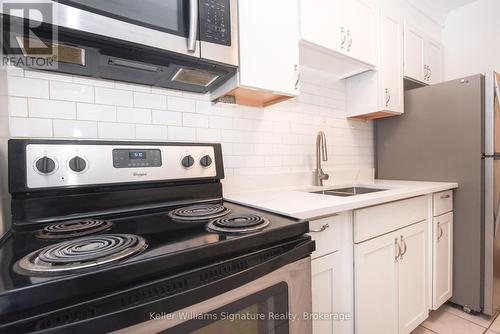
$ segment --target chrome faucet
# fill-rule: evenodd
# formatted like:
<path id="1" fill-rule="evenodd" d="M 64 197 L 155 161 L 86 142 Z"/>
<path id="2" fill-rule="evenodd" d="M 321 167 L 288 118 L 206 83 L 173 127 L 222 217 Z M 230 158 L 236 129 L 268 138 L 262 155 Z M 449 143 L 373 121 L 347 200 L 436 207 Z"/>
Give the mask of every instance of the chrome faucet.
<path id="1" fill-rule="evenodd" d="M 321 165 L 321 161 L 328 161 L 328 152 L 327 148 L 326 137 L 323 131 L 320 131 L 317 136 L 316 143 L 316 169 L 314 173 L 314 184 L 317 186 L 323 186 L 323 180 L 329 180 L 329 175 L 323 172 Z"/>

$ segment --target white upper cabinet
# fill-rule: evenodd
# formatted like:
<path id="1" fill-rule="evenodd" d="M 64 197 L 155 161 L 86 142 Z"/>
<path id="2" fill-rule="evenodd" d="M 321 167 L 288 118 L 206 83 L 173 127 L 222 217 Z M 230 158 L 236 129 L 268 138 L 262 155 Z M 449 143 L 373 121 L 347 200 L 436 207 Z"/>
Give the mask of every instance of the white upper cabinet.
<path id="1" fill-rule="evenodd" d="M 344 47 L 345 53 L 351 57 L 369 64 L 377 64 L 377 41 L 378 19 L 379 10 L 371 1 L 365 0 L 345 0 L 344 7 L 346 20 L 343 25 L 346 34 Z"/>
<path id="2" fill-rule="evenodd" d="M 425 65 L 427 68 L 427 75 L 425 78 L 427 83 L 432 84 L 438 83 L 442 81 L 442 48 L 441 44 L 431 39 L 427 39 L 425 46 L 426 53 L 425 54 Z"/>
<path id="3" fill-rule="evenodd" d="M 298 2 L 288 0 L 276 0 L 272 1 L 260 0 L 239 0 L 240 49 L 240 84 L 245 87 L 263 89 L 268 91 L 292 95 L 297 95 L 299 90 L 297 83 L 297 67 L 299 63 L 299 51 Z"/>
<path id="4" fill-rule="evenodd" d="M 405 63 L 404 70 L 405 76 L 411 79 L 428 84 L 434 84 L 442 81 L 442 48 L 441 44 L 433 40 L 423 32 L 407 23 L 405 24 L 404 43 L 404 53 Z"/>
<path id="5" fill-rule="evenodd" d="M 349 118 L 365 119 L 373 119 L 402 114 L 403 112 L 403 96 L 404 92 L 403 83 L 403 26 L 402 22 L 398 17 L 381 14 L 379 32 L 380 40 L 379 63 L 378 70 L 364 73 L 346 79 L 347 103 L 347 113 Z"/>
<path id="6" fill-rule="evenodd" d="M 358 74 L 376 67 L 377 61 L 378 42 L 377 38 L 378 16 L 379 10 L 371 0 L 300 0 L 300 32 L 302 44 L 301 51 L 301 63 L 307 66 L 333 73 L 343 78 Z"/>
<path id="7" fill-rule="evenodd" d="M 343 0 L 300 0 L 300 18 L 301 22 L 300 34 L 302 39 L 314 44 L 321 46 L 334 51 L 341 52 L 342 46 L 342 40 L 346 36 L 342 31 L 343 13 Z"/>
<path id="8" fill-rule="evenodd" d="M 425 38 L 423 33 L 411 26 L 405 23 L 404 44 L 404 51 L 405 55 L 404 68 L 404 72 L 405 76 L 419 81 L 424 82 L 424 50 Z"/>
<path id="9" fill-rule="evenodd" d="M 239 47 L 239 70 L 237 75 L 217 89 L 212 94 L 211 99 L 216 100 L 221 97 L 233 96 L 237 104 L 256 106 L 268 106 L 298 95 L 300 91 L 299 44 L 299 25 L 298 0 L 238 0 Z"/>

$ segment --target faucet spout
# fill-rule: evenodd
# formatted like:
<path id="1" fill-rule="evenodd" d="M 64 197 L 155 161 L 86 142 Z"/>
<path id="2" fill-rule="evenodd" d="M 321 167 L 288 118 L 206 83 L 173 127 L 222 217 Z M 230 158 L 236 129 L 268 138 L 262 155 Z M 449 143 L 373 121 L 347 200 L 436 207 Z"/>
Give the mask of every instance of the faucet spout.
<path id="1" fill-rule="evenodd" d="M 316 141 L 316 169 L 314 173 L 314 181 L 315 185 L 319 186 L 323 186 L 323 180 L 329 180 L 329 175 L 323 172 L 322 167 L 322 161 L 328 161 L 328 152 L 327 148 L 326 137 L 323 131 L 320 131 L 317 136 Z"/>

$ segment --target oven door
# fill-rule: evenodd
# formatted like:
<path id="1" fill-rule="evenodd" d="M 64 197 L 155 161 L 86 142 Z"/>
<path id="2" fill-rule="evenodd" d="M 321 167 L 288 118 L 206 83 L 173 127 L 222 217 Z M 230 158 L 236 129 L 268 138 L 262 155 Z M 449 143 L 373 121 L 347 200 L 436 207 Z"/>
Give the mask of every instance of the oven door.
<path id="1" fill-rule="evenodd" d="M 58 26 L 127 41 L 174 52 L 194 57 L 200 57 L 200 43 L 198 39 L 199 25 L 199 9 L 198 0 L 105 0 L 53 0 L 54 12 L 54 22 L 47 22 Z"/>
<path id="2" fill-rule="evenodd" d="M 290 264 L 240 287 L 199 303 L 169 314 L 164 314 L 159 310 L 151 315 L 151 320 L 118 331 L 114 334 L 144 334 L 148 333 L 177 334 L 226 334 L 234 333 L 265 334 L 269 333 L 280 334 L 312 334 L 312 323 L 304 315 L 311 313 L 311 261 L 309 257 Z"/>

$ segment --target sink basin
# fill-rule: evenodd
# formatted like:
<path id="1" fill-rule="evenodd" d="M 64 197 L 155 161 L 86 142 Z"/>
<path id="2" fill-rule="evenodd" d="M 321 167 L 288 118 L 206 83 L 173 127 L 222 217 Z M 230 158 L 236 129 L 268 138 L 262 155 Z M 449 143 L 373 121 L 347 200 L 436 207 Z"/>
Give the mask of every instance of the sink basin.
<path id="1" fill-rule="evenodd" d="M 389 189 L 370 188 L 366 187 L 345 187 L 347 188 L 343 188 L 331 189 L 325 190 L 312 192 L 312 193 L 319 194 L 345 197 L 358 195 L 370 193 L 384 191 Z"/>

